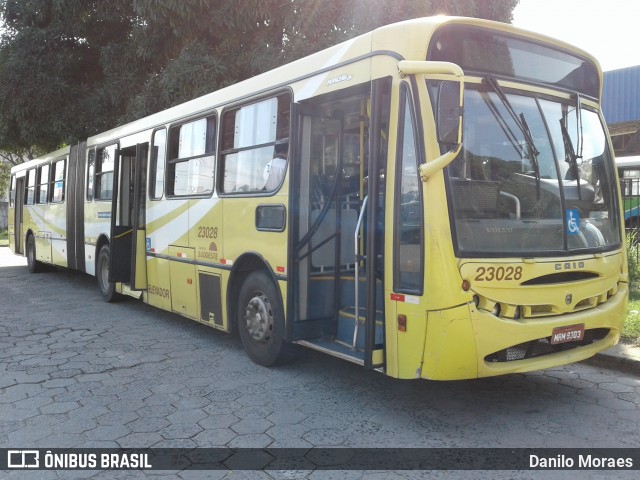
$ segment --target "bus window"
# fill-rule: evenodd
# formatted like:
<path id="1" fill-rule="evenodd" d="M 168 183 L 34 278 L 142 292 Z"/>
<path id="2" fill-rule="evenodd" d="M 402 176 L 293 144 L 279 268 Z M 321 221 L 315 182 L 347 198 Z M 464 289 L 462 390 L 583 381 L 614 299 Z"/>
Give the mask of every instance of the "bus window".
<path id="1" fill-rule="evenodd" d="M 421 294 L 423 286 L 423 265 L 422 204 L 420 191 L 421 183 L 418 173 L 418 167 L 419 163 L 416 149 L 415 132 L 410 98 L 405 88 L 403 92 L 405 99 L 403 106 L 404 112 L 398 134 L 398 151 L 397 158 L 401 160 L 397 165 L 397 171 L 396 175 L 398 188 L 396 202 L 397 214 L 395 237 L 397 256 L 394 284 L 394 290 L 398 292 L 414 293 Z"/>
<path id="2" fill-rule="evenodd" d="M 213 193 L 214 180 L 215 144 L 215 117 L 203 118 L 171 128 L 169 133 L 168 164 L 168 177 L 167 196 L 209 195 Z M 159 180 L 156 175 L 156 185 Z M 158 143 L 162 139 L 157 138 Z"/>
<path id="3" fill-rule="evenodd" d="M 95 160 L 95 150 L 93 149 L 89 151 L 87 162 L 87 193 L 86 197 L 88 201 L 93 200 L 94 194 L 94 189 L 93 185 L 94 180 Z"/>
<path id="4" fill-rule="evenodd" d="M 64 201 L 65 179 L 65 167 L 66 159 L 62 159 L 57 161 L 52 164 L 52 173 L 51 184 L 50 188 L 52 193 L 51 194 L 51 203 L 59 203 Z"/>
<path id="5" fill-rule="evenodd" d="M 36 170 L 32 169 L 27 172 L 27 186 L 25 196 L 25 205 L 31 205 L 35 204 L 35 198 Z"/>
<path id="6" fill-rule="evenodd" d="M 114 144 L 97 150 L 97 160 L 95 166 L 95 198 L 98 200 L 111 200 L 112 198 L 113 174 L 117 145 Z"/>
<path id="7" fill-rule="evenodd" d="M 237 193 L 274 191 L 281 186 L 286 171 L 290 120 L 290 94 L 284 94 L 277 97 L 271 98 L 236 109 L 225 112 L 223 118 L 222 145 L 221 149 L 224 167 L 224 178 L 222 189 L 224 193 Z"/>
<path id="8" fill-rule="evenodd" d="M 37 201 L 38 204 L 43 204 L 47 203 L 48 198 L 49 176 L 49 165 L 43 165 L 38 168 L 38 178 Z"/>
<path id="9" fill-rule="evenodd" d="M 154 200 L 162 198 L 164 185 L 164 176 L 166 153 L 166 138 L 167 136 L 166 129 L 162 129 L 154 132 L 152 146 L 150 171 L 149 192 L 149 197 Z"/>

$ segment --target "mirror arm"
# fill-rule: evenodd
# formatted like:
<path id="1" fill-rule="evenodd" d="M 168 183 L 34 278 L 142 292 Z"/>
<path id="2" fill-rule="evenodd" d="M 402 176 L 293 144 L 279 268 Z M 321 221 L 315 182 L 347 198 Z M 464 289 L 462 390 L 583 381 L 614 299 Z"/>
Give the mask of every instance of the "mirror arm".
<path id="1" fill-rule="evenodd" d="M 419 173 L 422 181 L 425 182 L 437 172 L 443 169 L 453 161 L 461 150 L 462 144 L 457 144 L 449 151 L 443 154 L 439 157 L 431 161 L 424 163 L 419 166 Z"/>
<path id="2" fill-rule="evenodd" d="M 459 65 L 450 62 L 436 61 L 413 61 L 403 60 L 398 63 L 398 68 L 401 78 L 403 78 L 408 75 L 422 74 L 425 75 L 450 75 L 458 79 L 462 79 L 464 75 L 463 71 Z"/>

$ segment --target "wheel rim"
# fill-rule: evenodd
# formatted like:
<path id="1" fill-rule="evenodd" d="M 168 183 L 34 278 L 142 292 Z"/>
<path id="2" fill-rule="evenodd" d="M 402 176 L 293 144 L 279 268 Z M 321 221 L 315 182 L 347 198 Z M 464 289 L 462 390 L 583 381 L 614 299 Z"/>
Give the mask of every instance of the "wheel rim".
<path id="1" fill-rule="evenodd" d="M 109 287 L 109 267 L 108 262 L 103 255 L 100 260 L 100 284 L 102 291 L 106 292 Z"/>
<path id="2" fill-rule="evenodd" d="M 33 247 L 32 240 L 28 242 L 27 256 L 28 264 L 30 267 L 34 265 L 35 259 L 34 249 Z"/>
<path id="3" fill-rule="evenodd" d="M 273 327 L 273 316 L 271 304 L 267 296 L 259 291 L 248 303 L 245 310 L 245 324 L 247 331 L 252 339 L 257 342 L 268 342 L 271 338 Z"/>

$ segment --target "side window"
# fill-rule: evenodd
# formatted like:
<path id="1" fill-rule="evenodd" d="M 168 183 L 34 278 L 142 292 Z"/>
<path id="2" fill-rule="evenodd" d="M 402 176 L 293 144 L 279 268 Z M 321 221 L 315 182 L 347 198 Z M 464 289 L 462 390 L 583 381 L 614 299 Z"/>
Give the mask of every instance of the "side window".
<path id="1" fill-rule="evenodd" d="M 405 88 L 402 92 L 398 138 L 395 203 L 396 201 L 396 217 L 394 237 L 395 251 L 394 291 L 409 293 L 421 294 L 423 287 L 424 252 L 423 243 L 423 214 L 421 188 L 421 182 L 418 171 L 419 161 L 416 146 L 415 128 L 413 111 L 409 92 Z"/>
<path id="2" fill-rule="evenodd" d="M 49 177 L 49 170 L 50 166 L 48 164 L 38 167 L 37 172 L 38 172 L 37 176 L 38 180 L 37 197 L 36 202 L 39 204 L 46 204 L 48 199 Z"/>
<path id="3" fill-rule="evenodd" d="M 215 117 L 211 116 L 179 125 L 171 128 L 169 134 L 167 173 L 167 196 L 208 195 L 213 194 L 214 184 L 215 142 Z"/>
<path id="4" fill-rule="evenodd" d="M 167 136 L 166 129 L 162 129 L 154 132 L 152 141 L 151 160 L 150 166 L 149 197 L 152 199 L 159 199 L 163 196 L 166 151 L 166 140 Z"/>
<path id="5" fill-rule="evenodd" d="M 52 163 L 52 172 L 50 188 L 51 194 L 51 203 L 60 203 L 64 201 L 65 183 L 65 173 L 66 159 L 62 159 Z"/>
<path id="6" fill-rule="evenodd" d="M 111 200 L 112 198 L 113 175 L 117 145 L 114 144 L 106 147 L 97 149 L 96 153 L 95 170 L 95 200 Z"/>
<path id="7" fill-rule="evenodd" d="M 228 111 L 223 114 L 222 125 L 222 144 L 221 149 L 224 177 L 221 187 L 224 193 L 269 192 L 277 190 L 282 183 L 286 171 L 289 140 L 290 116 L 290 94 L 285 94 Z"/>
<path id="8" fill-rule="evenodd" d="M 26 188 L 25 195 L 25 204 L 30 205 L 35 204 L 36 180 L 36 169 L 32 169 L 27 172 Z"/>
<path id="9" fill-rule="evenodd" d="M 16 185 L 16 179 L 15 175 L 11 175 L 10 186 L 10 190 L 9 199 L 10 207 L 14 207 L 15 205 Z"/>
<path id="10" fill-rule="evenodd" d="M 88 153 L 87 164 L 87 192 L 86 199 L 89 201 L 93 200 L 94 196 L 94 183 L 95 161 L 95 149 L 91 149 Z"/>

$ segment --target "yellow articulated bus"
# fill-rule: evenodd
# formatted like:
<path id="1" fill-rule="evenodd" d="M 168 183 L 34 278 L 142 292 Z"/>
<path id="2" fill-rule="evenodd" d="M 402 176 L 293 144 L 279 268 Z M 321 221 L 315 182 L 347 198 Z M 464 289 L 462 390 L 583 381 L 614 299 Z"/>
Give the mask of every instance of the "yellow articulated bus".
<path id="1" fill-rule="evenodd" d="M 280 359 L 287 343 L 297 343 L 399 378 L 464 379 L 543 369 L 584 359 L 617 343 L 623 323 L 628 286 L 620 196 L 614 159 L 600 108 L 602 76 L 598 63 L 588 54 L 563 43 L 504 24 L 475 19 L 433 17 L 392 24 L 261 75 L 93 137 L 13 169 L 11 179 L 10 248 L 26 256 L 32 272 L 48 263 L 93 274 L 106 301 L 126 294 L 223 331 L 237 330 L 250 359 L 266 367 Z"/>

